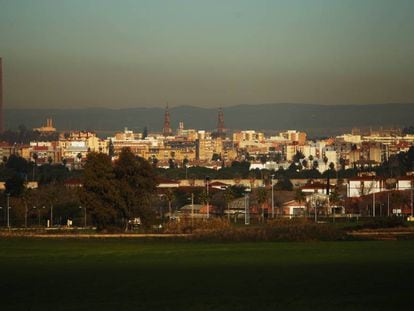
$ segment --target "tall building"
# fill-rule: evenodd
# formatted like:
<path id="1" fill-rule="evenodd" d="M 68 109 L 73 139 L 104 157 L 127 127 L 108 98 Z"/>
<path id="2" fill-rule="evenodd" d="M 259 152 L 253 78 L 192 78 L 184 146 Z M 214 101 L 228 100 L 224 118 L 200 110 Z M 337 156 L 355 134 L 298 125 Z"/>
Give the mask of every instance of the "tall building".
<path id="1" fill-rule="evenodd" d="M 4 125 L 3 108 L 3 78 L 2 63 L 2 59 L 0 56 L 0 133 L 3 133 L 4 129 Z"/>
<path id="2" fill-rule="evenodd" d="M 53 126 L 53 122 L 52 118 L 47 118 L 46 123 L 46 125 L 38 128 L 33 128 L 34 131 L 37 131 L 41 133 L 49 133 L 56 132 L 56 128 L 54 127 Z"/>
<path id="3" fill-rule="evenodd" d="M 168 104 L 167 105 L 165 110 L 164 123 L 163 130 L 163 134 L 164 136 L 168 136 L 172 135 L 172 131 L 170 121 L 170 116 Z"/>

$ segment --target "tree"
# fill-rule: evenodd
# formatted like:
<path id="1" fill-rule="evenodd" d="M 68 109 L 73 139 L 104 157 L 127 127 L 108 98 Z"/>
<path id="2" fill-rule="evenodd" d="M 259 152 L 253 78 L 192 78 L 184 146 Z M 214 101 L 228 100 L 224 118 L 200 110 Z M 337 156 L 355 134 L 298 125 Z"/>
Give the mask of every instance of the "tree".
<path id="1" fill-rule="evenodd" d="M 6 193 L 9 193 L 12 197 L 17 197 L 23 194 L 25 188 L 25 184 L 26 184 L 25 180 L 19 173 L 15 172 L 12 176 L 7 179 L 5 183 L 5 187 Z"/>
<path id="2" fill-rule="evenodd" d="M 230 202 L 234 199 L 235 195 L 233 192 L 232 188 L 228 187 L 227 187 L 224 193 L 224 199 L 226 204 L 228 215 L 228 220 L 230 220 Z"/>
<path id="3" fill-rule="evenodd" d="M 282 160 L 282 155 L 279 151 L 278 153 L 275 153 L 274 158 L 273 158 L 276 163 L 280 163 Z"/>
<path id="4" fill-rule="evenodd" d="M 345 170 L 346 160 L 344 158 L 340 157 L 339 161 L 341 168 L 341 170 Z"/>
<path id="5" fill-rule="evenodd" d="M 156 168 L 158 164 L 159 160 L 153 155 L 151 158 L 151 161 L 150 161 L 154 169 L 155 168 Z"/>
<path id="6" fill-rule="evenodd" d="M 38 155 L 35 151 L 35 153 L 33 153 L 32 157 L 34 161 L 36 167 L 37 165 Z"/>
<path id="7" fill-rule="evenodd" d="M 325 165 L 325 169 L 326 168 L 328 161 L 329 160 L 327 156 L 323 156 L 323 161 Z"/>
<path id="8" fill-rule="evenodd" d="M 118 218 L 117 204 L 119 204 L 119 189 L 117 186 L 113 169 L 110 157 L 102 153 L 97 153 L 93 152 L 88 154 L 86 162 L 84 167 L 83 186 L 80 192 L 80 197 L 81 203 L 88 211 L 97 227 L 98 230 L 102 230 L 115 227 L 119 225 Z"/>
<path id="9" fill-rule="evenodd" d="M 168 161 L 169 167 L 170 169 L 174 169 L 176 167 L 175 160 L 172 158 L 171 157 Z"/>
<path id="10" fill-rule="evenodd" d="M 142 133 L 142 137 L 144 140 L 147 136 L 148 138 L 148 128 L 149 127 L 145 126 Z"/>
<path id="11" fill-rule="evenodd" d="M 297 189 L 295 192 L 295 200 L 299 202 L 300 203 L 304 201 L 305 199 L 305 195 L 301 189 Z"/>
<path id="12" fill-rule="evenodd" d="M 168 203 L 169 218 L 171 219 L 172 215 L 172 203 L 175 197 L 174 191 L 170 188 L 168 188 L 165 193 L 165 198 Z"/>
<path id="13" fill-rule="evenodd" d="M 109 140 L 108 151 L 109 157 L 112 159 L 115 155 L 115 149 L 113 144 L 112 139 Z"/>
<path id="14" fill-rule="evenodd" d="M 266 189 L 267 188 L 262 187 L 260 188 L 258 188 L 256 192 L 257 201 L 260 207 L 260 217 L 264 222 L 264 204 L 267 202 L 268 198 L 268 193 Z"/>
<path id="15" fill-rule="evenodd" d="M 281 178 L 276 184 L 275 187 L 276 190 L 281 190 L 292 191 L 293 189 L 293 185 L 291 181 L 289 179 L 285 178 Z"/>
<path id="16" fill-rule="evenodd" d="M 221 155 L 217 153 L 214 153 L 212 156 L 212 161 L 221 161 Z"/>
<path id="17" fill-rule="evenodd" d="M 114 169 L 116 181 L 116 186 L 118 187 L 119 201 L 118 208 L 124 222 L 126 231 L 130 218 L 137 217 L 141 218 L 142 223 L 146 223 L 148 224 L 153 216 L 153 212 L 151 208 L 151 200 L 156 188 L 156 179 L 152 168 L 149 162 L 140 157 L 136 157 L 129 148 L 123 148 L 118 159 L 114 165 Z"/>
<path id="18" fill-rule="evenodd" d="M 297 163 L 300 162 L 301 159 L 305 158 L 305 157 L 302 152 L 298 151 L 297 151 L 295 155 L 294 155 L 292 160 Z"/>
<path id="19" fill-rule="evenodd" d="M 261 155 L 260 157 L 260 161 L 262 165 L 266 164 L 266 163 L 268 160 L 267 156 L 265 155 Z"/>
<path id="20" fill-rule="evenodd" d="M 20 174 L 25 177 L 26 176 L 29 169 L 29 164 L 24 158 L 14 154 L 12 154 L 8 159 L 5 166 L 6 166 L 6 168 L 10 169 Z"/>

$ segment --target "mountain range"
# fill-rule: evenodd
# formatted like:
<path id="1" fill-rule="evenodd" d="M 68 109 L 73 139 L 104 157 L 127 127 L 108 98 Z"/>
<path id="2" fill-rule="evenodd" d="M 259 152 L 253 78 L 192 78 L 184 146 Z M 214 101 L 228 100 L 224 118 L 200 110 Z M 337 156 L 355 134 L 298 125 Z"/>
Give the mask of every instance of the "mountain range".
<path id="1" fill-rule="evenodd" d="M 403 127 L 414 124 L 414 104 L 396 104 L 346 105 L 283 104 L 240 105 L 223 108 L 225 126 L 230 131 L 245 129 L 263 130 L 268 133 L 280 130 L 295 129 L 305 131 L 311 136 L 327 136 L 345 132 L 355 128 Z M 29 128 L 38 127 L 45 123 L 46 117 L 52 117 L 56 128 L 61 131 L 66 130 L 93 130 L 99 133 L 108 133 L 122 130 L 126 127 L 135 131 L 142 131 L 145 126 L 152 132 L 162 131 L 164 116 L 164 108 L 127 108 L 123 109 L 95 108 L 71 109 L 5 109 L 5 116 L 6 128 L 15 129 L 22 124 Z M 191 128 L 213 130 L 217 127 L 217 108 L 203 108 L 192 106 L 178 106 L 170 108 L 171 122 L 172 129 L 176 129 L 180 121 L 184 122 L 185 128 Z"/>

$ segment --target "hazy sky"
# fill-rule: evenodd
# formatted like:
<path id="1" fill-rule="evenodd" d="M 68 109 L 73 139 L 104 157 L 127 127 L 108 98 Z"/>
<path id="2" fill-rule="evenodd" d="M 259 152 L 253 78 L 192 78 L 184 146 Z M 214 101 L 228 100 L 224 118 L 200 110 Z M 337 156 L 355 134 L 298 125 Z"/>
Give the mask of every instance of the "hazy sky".
<path id="1" fill-rule="evenodd" d="M 3 58 L 5 77 L 5 104 L 8 108 L 37 107 L 113 107 L 164 106 L 167 100 L 171 106 L 190 105 L 215 107 L 242 104 L 293 102 L 331 104 L 355 104 L 401 102 L 414 102 L 414 0 L 202 0 L 150 0 L 146 1 L 78 0 L 0 0 L 0 54 Z"/>

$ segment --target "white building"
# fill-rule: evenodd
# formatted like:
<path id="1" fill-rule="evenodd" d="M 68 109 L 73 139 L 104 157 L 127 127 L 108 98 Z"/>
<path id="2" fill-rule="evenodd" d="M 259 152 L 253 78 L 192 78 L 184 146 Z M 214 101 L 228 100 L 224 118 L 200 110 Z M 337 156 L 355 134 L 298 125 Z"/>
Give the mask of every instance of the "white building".
<path id="1" fill-rule="evenodd" d="M 384 180 L 380 179 L 376 179 L 375 177 L 359 177 L 355 178 L 348 179 L 347 188 L 347 197 L 359 197 L 376 193 L 386 190 Z"/>

